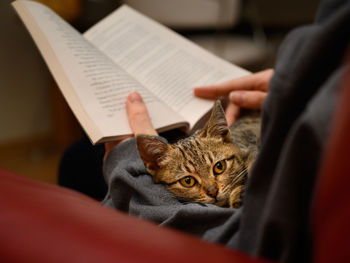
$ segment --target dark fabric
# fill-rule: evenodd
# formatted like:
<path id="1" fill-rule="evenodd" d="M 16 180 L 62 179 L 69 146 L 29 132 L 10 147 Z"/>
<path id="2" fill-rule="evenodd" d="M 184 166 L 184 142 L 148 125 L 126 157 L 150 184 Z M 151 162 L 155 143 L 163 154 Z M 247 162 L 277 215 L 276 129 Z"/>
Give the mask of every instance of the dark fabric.
<path id="1" fill-rule="evenodd" d="M 58 173 L 58 185 L 66 187 L 78 191 L 98 200 L 103 200 L 107 192 L 107 185 L 103 177 L 103 158 L 105 151 L 103 144 L 93 145 L 86 135 L 85 136 L 68 147 L 63 154 L 59 164 Z M 176 129 L 167 131 L 160 134 L 161 136 L 166 138 L 170 143 L 185 137 L 186 135 L 183 131 Z"/>
<path id="2" fill-rule="evenodd" d="M 270 85 L 270 91 L 263 108 L 263 117 L 261 147 L 261 153 L 255 165 L 249 182 L 237 244 L 239 249 L 270 258 L 290 262 L 303 260 L 308 262 L 311 249 L 310 220 L 309 213 L 312 200 L 315 181 L 319 166 L 319 162 L 323 147 L 327 139 L 333 111 L 336 102 L 337 92 L 344 70 L 343 62 L 349 41 L 350 31 L 350 1 L 324 1 L 315 24 L 297 29 L 288 36 L 280 50 L 276 70 Z"/>
<path id="3" fill-rule="evenodd" d="M 329 133 L 334 108 L 337 102 L 338 87 L 344 72 L 343 59 L 349 42 L 350 30 L 350 1 L 329 0 L 323 2 L 315 23 L 295 30 L 287 37 L 280 50 L 275 73 L 270 84 L 269 94 L 263 106 L 263 120 L 260 152 L 249 179 L 243 207 L 239 209 L 222 208 L 211 205 L 204 205 L 192 203 L 181 203 L 161 185 L 153 184 L 138 155 L 134 139 L 122 144 L 112 151 L 105 164 L 104 174 L 109 186 L 109 192 L 103 204 L 155 222 L 161 225 L 173 227 L 199 236 L 210 241 L 223 243 L 230 247 L 239 249 L 249 253 L 284 262 L 307 262 L 311 261 L 312 241 L 310 231 L 310 208 L 313 197 L 314 186 L 317 179 L 320 157 Z"/>
<path id="4" fill-rule="evenodd" d="M 105 196 L 107 192 L 107 186 L 103 178 L 103 173 L 102 169 L 104 150 L 104 145 L 99 145 L 93 146 L 88 138 L 84 137 L 67 148 L 60 161 L 58 172 L 58 185 L 76 190 L 85 194 L 98 200 L 102 200 Z"/>

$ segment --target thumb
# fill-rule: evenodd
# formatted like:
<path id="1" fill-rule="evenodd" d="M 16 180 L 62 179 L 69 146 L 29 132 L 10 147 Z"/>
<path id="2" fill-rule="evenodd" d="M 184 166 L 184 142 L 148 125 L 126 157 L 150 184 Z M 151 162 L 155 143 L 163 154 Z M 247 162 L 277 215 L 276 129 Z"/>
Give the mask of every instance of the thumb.
<path id="1" fill-rule="evenodd" d="M 141 134 L 157 135 L 157 133 L 153 127 L 152 123 L 149 116 L 148 111 L 144 102 L 141 96 L 138 92 L 134 91 L 134 92 L 130 93 L 127 98 L 126 105 L 127 112 L 129 124 L 134 134 Z"/>

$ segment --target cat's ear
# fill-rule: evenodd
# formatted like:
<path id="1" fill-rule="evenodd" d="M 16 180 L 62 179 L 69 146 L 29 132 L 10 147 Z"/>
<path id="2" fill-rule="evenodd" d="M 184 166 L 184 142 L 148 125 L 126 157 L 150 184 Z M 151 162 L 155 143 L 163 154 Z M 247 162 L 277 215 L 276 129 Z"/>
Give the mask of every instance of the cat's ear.
<path id="1" fill-rule="evenodd" d="M 231 136 L 231 134 L 226 120 L 225 113 L 221 105 L 221 104 L 220 100 L 216 100 L 214 104 L 211 115 L 208 121 L 205 126 L 199 134 L 203 137 L 209 137 L 207 136 L 215 137 L 219 137 L 223 138 L 224 141 L 232 141 Z"/>
<path id="2" fill-rule="evenodd" d="M 136 137 L 136 141 L 139 153 L 148 171 L 153 175 L 155 175 L 156 171 L 160 168 L 160 163 L 162 159 L 165 155 L 169 148 L 168 144 L 163 142 L 155 137 L 150 135 L 137 135 Z"/>

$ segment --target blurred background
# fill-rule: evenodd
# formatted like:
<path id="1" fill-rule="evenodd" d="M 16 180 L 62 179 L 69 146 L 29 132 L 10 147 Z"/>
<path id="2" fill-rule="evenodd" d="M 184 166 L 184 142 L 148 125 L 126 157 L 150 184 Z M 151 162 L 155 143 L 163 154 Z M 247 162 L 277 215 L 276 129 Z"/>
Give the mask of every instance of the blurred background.
<path id="1" fill-rule="evenodd" d="M 81 32 L 86 30 L 120 5 L 126 3 L 172 28 L 220 57 L 254 72 L 274 65 L 279 45 L 287 33 L 295 27 L 312 22 L 318 5 L 318 0 L 303 1 L 299 0 L 141 0 L 120 1 L 116 0 L 41 0 L 41 2 L 49 6 Z M 11 0 L 1 0 L 0 5 L 0 29 L 1 35 L 0 50 L 0 166 L 25 176 L 53 184 L 57 183 L 57 168 L 63 152 L 71 143 L 83 136 L 81 129 L 62 97 L 30 36 L 11 6 Z"/>

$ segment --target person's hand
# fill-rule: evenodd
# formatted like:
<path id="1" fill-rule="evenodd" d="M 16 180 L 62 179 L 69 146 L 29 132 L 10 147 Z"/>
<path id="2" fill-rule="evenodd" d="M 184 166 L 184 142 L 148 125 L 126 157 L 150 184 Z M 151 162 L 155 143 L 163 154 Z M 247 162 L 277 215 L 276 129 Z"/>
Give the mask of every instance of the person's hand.
<path id="1" fill-rule="evenodd" d="M 199 87 L 194 88 L 194 95 L 202 98 L 211 99 L 216 99 L 224 96 L 228 98 L 228 104 L 226 110 L 226 118 L 229 126 L 236 120 L 236 118 L 239 116 L 240 108 L 253 109 L 261 109 L 263 102 L 267 95 L 270 80 L 273 74 L 273 69 L 270 69 L 239 78 L 235 79 L 222 83 L 214 85 Z"/>
<path id="2" fill-rule="evenodd" d="M 144 103 L 142 98 L 138 92 L 134 91 L 128 95 L 126 103 L 126 107 L 128 118 L 129 124 L 133 133 L 130 137 L 120 141 L 112 142 L 105 143 L 105 151 L 104 160 L 105 160 L 110 151 L 115 147 L 122 142 L 131 138 L 138 134 L 158 135 L 156 131 L 153 127 L 146 107 Z"/>

